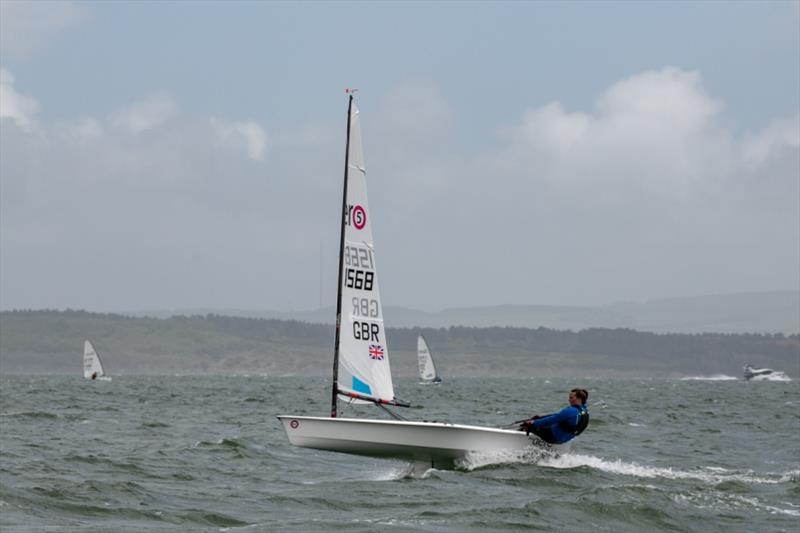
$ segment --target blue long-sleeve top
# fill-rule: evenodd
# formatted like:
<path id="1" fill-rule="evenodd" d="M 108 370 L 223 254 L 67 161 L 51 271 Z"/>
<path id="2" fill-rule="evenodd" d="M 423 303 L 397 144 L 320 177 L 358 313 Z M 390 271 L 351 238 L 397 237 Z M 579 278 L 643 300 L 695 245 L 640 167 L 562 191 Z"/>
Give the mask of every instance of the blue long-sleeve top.
<path id="1" fill-rule="evenodd" d="M 542 428 L 548 428 L 552 431 L 554 443 L 559 444 L 569 441 L 574 437 L 574 431 L 580 419 L 581 413 L 580 409 L 571 405 L 566 407 L 557 413 L 551 414 L 533 421 L 532 426 L 534 430 Z M 588 410 L 584 404 L 584 409 Z"/>

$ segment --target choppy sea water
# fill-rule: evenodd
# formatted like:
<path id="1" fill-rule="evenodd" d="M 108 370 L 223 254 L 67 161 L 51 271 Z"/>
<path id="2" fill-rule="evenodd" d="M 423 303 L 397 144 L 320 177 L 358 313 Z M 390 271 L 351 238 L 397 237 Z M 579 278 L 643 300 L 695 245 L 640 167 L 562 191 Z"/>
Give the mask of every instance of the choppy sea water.
<path id="1" fill-rule="evenodd" d="M 318 378 L 226 377 L 116 377 L 110 382 L 91 382 L 77 376 L 0 377 L 0 527 L 4 531 L 152 531 L 175 530 L 243 531 L 486 531 L 524 529 L 564 531 L 797 531 L 800 524 L 800 387 L 798 382 L 747 382 L 731 379 L 666 380 L 662 379 L 453 379 L 441 385 L 420 385 L 411 380 L 395 380 L 396 393 L 416 406 L 402 412 L 411 419 L 447 419 L 451 422 L 496 425 L 561 408 L 572 385 L 590 390 L 591 425 L 566 453 L 556 456 L 544 454 L 488 454 L 472 457 L 456 471 L 431 470 L 423 479 L 410 478 L 407 463 L 290 447 L 276 414 L 326 415 L 330 393 L 328 380 Z M 361 408 L 368 416 L 377 417 L 374 407 Z"/>

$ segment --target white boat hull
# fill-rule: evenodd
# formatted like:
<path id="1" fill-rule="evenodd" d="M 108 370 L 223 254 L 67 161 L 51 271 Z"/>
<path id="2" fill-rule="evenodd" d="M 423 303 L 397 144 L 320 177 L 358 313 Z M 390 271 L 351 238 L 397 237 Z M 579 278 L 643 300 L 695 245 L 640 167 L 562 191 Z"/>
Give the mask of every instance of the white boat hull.
<path id="1" fill-rule="evenodd" d="M 534 439 L 539 442 L 537 438 L 519 431 L 504 429 L 435 422 L 402 421 L 296 416 L 281 415 L 277 417 L 282 422 L 290 443 L 297 446 L 366 456 L 403 459 L 440 468 L 452 467 L 456 460 L 463 458 L 470 452 L 509 450 L 521 450 L 530 447 Z"/>

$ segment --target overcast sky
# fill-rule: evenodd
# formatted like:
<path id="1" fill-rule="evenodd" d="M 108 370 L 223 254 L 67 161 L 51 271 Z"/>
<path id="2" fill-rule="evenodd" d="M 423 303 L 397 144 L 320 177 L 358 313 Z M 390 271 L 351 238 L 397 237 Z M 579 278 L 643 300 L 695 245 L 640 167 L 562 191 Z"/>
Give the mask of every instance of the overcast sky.
<path id="1" fill-rule="evenodd" d="M 383 304 L 433 310 L 457 306 L 508 304 L 600 305 L 617 301 L 800 288 L 800 11 L 798 2 L 439 3 L 108 2 L 0 2 L 0 308 L 83 308 L 97 312 L 191 308 L 303 310 L 334 304 L 347 100 L 344 87 L 357 87 Z"/>

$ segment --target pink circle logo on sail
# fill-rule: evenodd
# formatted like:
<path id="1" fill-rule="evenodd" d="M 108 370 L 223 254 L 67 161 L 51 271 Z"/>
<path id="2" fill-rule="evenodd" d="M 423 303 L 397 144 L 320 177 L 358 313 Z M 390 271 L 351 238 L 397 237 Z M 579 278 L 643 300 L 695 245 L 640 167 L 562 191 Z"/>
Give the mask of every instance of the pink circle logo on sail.
<path id="1" fill-rule="evenodd" d="M 352 222 L 354 226 L 357 230 L 363 229 L 366 224 L 367 218 L 365 209 L 359 205 L 354 205 L 352 212 Z"/>

